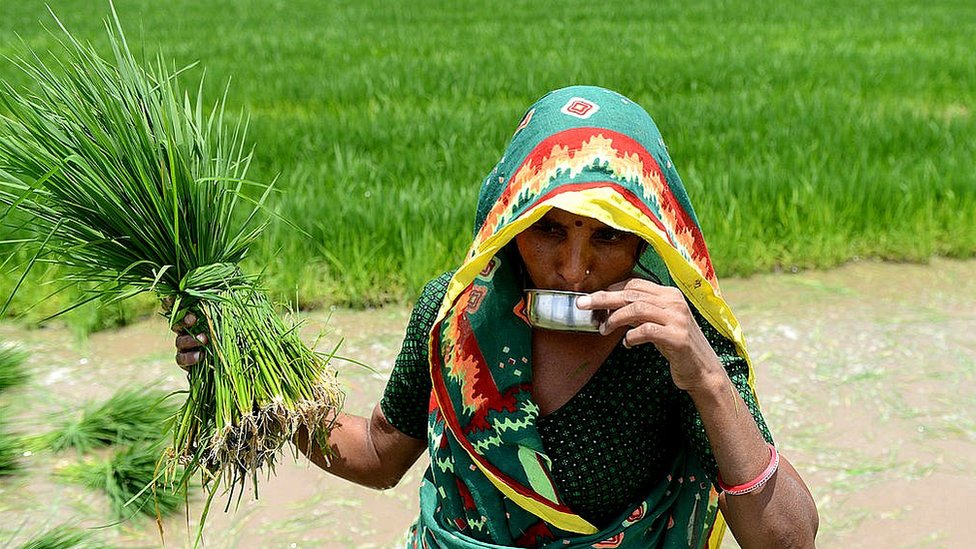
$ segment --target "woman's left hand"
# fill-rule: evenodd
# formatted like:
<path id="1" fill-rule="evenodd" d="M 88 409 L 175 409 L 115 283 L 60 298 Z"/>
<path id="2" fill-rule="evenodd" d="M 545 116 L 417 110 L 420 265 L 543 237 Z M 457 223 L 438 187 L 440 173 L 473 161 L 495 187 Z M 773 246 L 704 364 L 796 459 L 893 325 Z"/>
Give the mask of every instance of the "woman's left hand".
<path id="1" fill-rule="evenodd" d="M 627 347 L 650 343 L 655 345 L 670 364 L 672 378 L 677 387 L 686 391 L 693 391 L 707 388 L 711 382 L 725 376 L 724 368 L 697 323 L 682 293 L 677 288 L 660 285 L 644 279 L 632 278 L 578 299 L 577 306 L 582 309 L 605 309 L 610 311 L 608 318 L 601 327 L 601 334 L 610 334 L 619 329 L 629 327 L 624 336 L 623 343 Z"/>

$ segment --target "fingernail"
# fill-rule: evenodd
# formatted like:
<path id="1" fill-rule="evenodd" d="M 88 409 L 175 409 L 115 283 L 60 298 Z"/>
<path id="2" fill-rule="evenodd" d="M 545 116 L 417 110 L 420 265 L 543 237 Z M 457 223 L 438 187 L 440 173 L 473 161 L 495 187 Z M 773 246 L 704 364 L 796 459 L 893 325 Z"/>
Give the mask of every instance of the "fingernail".
<path id="1" fill-rule="evenodd" d="M 631 347 L 628 343 L 625 337 L 622 341 L 622 343 L 625 349 L 630 349 Z"/>
<path id="2" fill-rule="evenodd" d="M 206 344 L 208 339 L 206 334 L 204 333 L 200 333 L 195 336 L 195 339 L 201 343 Z"/>
<path id="3" fill-rule="evenodd" d="M 197 320 L 196 316 L 192 313 L 188 313 L 184 316 L 183 321 L 183 323 L 188 326 L 195 324 Z"/>
<path id="4" fill-rule="evenodd" d="M 202 354 L 200 351 L 197 351 L 193 353 L 194 358 L 193 359 L 194 363 L 198 363 L 200 361 Z"/>
<path id="5" fill-rule="evenodd" d="M 576 303 L 577 308 L 585 309 L 591 306 L 592 300 L 590 296 L 581 296 L 577 298 Z"/>
<path id="6" fill-rule="evenodd" d="M 602 335 L 606 335 L 608 332 L 608 327 L 606 323 L 604 322 L 599 325 L 599 331 Z"/>

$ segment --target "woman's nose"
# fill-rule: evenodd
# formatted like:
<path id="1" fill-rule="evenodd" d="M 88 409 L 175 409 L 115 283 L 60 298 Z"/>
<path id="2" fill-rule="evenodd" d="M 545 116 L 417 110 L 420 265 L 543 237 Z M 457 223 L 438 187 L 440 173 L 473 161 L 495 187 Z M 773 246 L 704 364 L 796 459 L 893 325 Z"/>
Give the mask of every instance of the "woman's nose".
<path id="1" fill-rule="evenodd" d="M 559 276 L 569 285 L 571 290 L 580 291 L 591 271 L 591 255 L 583 244 L 572 242 L 567 244 L 560 266 Z"/>

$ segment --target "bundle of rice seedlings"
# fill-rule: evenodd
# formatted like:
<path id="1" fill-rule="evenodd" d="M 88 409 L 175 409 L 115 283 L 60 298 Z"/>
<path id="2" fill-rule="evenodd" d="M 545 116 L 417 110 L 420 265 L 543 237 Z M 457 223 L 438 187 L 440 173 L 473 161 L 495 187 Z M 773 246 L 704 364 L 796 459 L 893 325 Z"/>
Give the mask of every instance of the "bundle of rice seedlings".
<path id="1" fill-rule="evenodd" d="M 122 521 L 138 513 L 155 518 L 165 516 L 178 511 L 186 499 L 180 488 L 175 488 L 164 480 L 158 470 L 158 461 L 165 447 L 159 442 L 143 441 L 115 451 L 109 459 L 91 459 L 59 469 L 56 474 L 64 479 L 104 492 L 109 499 L 114 515 Z"/>
<path id="2" fill-rule="evenodd" d="M 103 402 L 90 402 L 83 407 L 82 411 L 64 421 L 51 432 L 32 438 L 29 442 L 31 449 L 59 451 L 72 448 L 83 452 L 113 444 L 122 444 L 157 439 L 169 426 L 180 405 L 167 392 L 141 387 L 122 389 Z M 66 411 L 65 415 L 71 416 L 72 412 Z"/>
<path id="3" fill-rule="evenodd" d="M 102 549 L 106 546 L 92 539 L 91 534 L 77 528 L 65 525 L 60 525 L 37 536 L 18 546 L 18 549 Z"/>
<path id="4" fill-rule="evenodd" d="M 106 24 L 112 55 L 107 60 L 61 27 L 59 52 L 48 62 L 32 51 L 16 60 L 37 90 L 16 90 L 8 84 L 0 84 L 0 110 L 10 113 L 0 118 L 0 203 L 20 213 L 10 219 L 30 219 L 32 258 L 29 264 L 54 263 L 68 267 L 65 284 L 95 284 L 91 297 L 112 301 L 150 291 L 173 302 L 170 321 L 174 323 L 190 310 L 200 318 L 199 329 L 207 332 L 211 342 L 201 363 L 190 372 L 188 398 L 177 414 L 166 469 L 172 473 L 180 463 L 187 465 L 180 482 L 196 471 L 203 472 L 203 482 L 212 492 L 219 484 L 233 491 L 252 479 L 256 486 L 258 467 L 273 464 L 280 447 L 304 426 L 324 448 L 325 436 L 342 399 L 328 356 L 314 352 L 302 343 L 294 326 L 285 325 L 261 290 L 258 277 L 245 274 L 238 266 L 251 244 L 268 222 L 264 206 L 272 186 L 257 186 L 246 179 L 250 155 L 245 146 L 246 121 L 225 125 L 223 100 L 206 110 L 198 91 L 195 100 L 178 84 L 181 71 L 171 69 L 160 59 L 141 67 L 130 52 L 114 9 Z"/>
<path id="5" fill-rule="evenodd" d="M 28 377 L 23 364 L 27 357 L 26 351 L 16 346 L 6 345 L 0 345 L 0 391 L 25 383 Z"/>

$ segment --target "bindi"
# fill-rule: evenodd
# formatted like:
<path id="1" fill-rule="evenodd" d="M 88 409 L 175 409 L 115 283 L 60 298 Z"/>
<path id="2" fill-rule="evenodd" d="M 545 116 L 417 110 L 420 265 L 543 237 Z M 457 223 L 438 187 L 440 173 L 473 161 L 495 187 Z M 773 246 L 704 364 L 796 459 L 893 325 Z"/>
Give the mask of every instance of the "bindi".
<path id="1" fill-rule="evenodd" d="M 579 220 L 576 220 L 575 223 L 576 228 L 583 227 L 583 222 Z"/>

